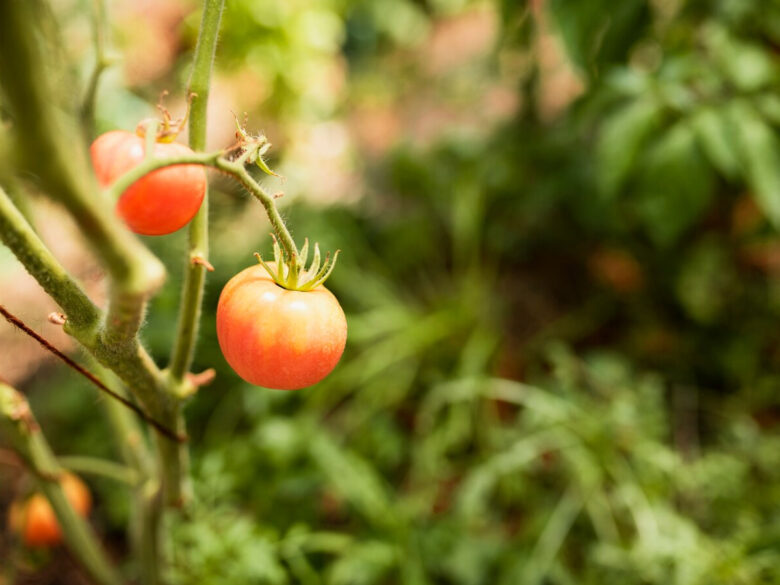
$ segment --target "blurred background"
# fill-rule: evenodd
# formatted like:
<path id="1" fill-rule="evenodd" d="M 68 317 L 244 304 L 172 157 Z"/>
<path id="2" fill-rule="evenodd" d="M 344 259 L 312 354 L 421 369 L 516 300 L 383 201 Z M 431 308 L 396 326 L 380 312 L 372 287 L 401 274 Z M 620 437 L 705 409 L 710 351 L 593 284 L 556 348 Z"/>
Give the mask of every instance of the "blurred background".
<path id="1" fill-rule="evenodd" d="M 297 240 L 307 237 L 343 254 L 329 284 L 348 314 L 348 350 L 333 375 L 311 389 L 288 393 L 247 386 L 228 368 L 217 345 L 213 314 L 223 283 L 271 247 L 263 208 L 224 177 L 212 176 L 212 263 L 194 372 L 214 366 L 218 376 L 187 407 L 197 499 L 187 518 L 171 518 L 171 584 L 226 583 L 329 585 L 719 585 L 780 583 L 780 97 L 780 2 L 773 0 L 474 0 L 226 0 L 210 107 L 210 147 L 227 147 L 235 135 L 234 113 L 275 144 L 268 163 L 287 180 L 264 179 L 267 189 L 287 193 L 279 202 Z M 151 115 L 163 89 L 173 114 L 180 114 L 199 22 L 198 4 L 188 0 L 109 1 L 111 55 L 117 58 L 99 87 L 96 132 L 134 126 Z M 0 327 L 0 373 L 25 391 L 57 453 L 115 457 L 100 402 L 91 388 L 5 324 Z M 172 345 L 186 235 L 144 239 L 169 267 L 169 282 L 151 305 L 142 340 L 163 366 Z M 69 345 L 45 319 L 53 307 L 8 251 L 0 248 L 1 301 L 62 348 Z M 68 221 L 42 199 L 31 204 L 47 240 L 99 300 L 102 276 Z M 70 65 L 86 80 L 94 61 L 89 1 L 59 0 L 54 6 Z M 65 552 L 31 555 L 0 540 L 0 566 L 17 567 L 19 583 L 82 583 Z M 127 493 L 108 481 L 89 479 L 97 500 L 93 520 L 118 557 L 126 550 Z M 0 502 L 11 500 L 16 471 L 0 465 Z"/>

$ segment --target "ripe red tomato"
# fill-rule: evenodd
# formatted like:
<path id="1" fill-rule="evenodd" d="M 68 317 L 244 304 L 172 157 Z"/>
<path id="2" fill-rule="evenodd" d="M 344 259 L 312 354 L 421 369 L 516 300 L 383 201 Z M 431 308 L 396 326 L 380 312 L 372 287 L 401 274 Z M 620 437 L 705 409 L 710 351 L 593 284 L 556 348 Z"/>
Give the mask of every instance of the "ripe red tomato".
<path id="1" fill-rule="evenodd" d="M 176 231 L 188 223 L 198 211 L 205 195 L 207 183 L 205 170 L 200 165 L 176 165 L 153 171 L 137 181 L 122 193 L 117 204 L 117 211 L 133 232 L 144 235 L 164 235 Z M 105 189 L 123 174 L 143 161 L 145 150 L 145 140 L 134 133 L 118 130 L 108 132 L 98 137 L 91 146 L 90 151 L 93 165 L 99 184 Z M 192 153 L 187 146 L 176 143 L 155 143 L 155 156 L 161 158 Z"/>
<path id="2" fill-rule="evenodd" d="M 334 295 L 321 285 L 310 291 L 288 290 L 277 285 L 260 264 L 244 270 L 232 278 L 223 289 L 219 300 L 216 319 L 219 344 L 228 363 L 243 379 L 253 384 L 269 388 L 288 390 L 300 389 L 316 383 L 331 372 L 341 357 L 346 343 L 347 325 L 344 313 Z"/>
<path id="3" fill-rule="evenodd" d="M 45 496 L 39 493 L 34 493 L 28 500 L 14 502 L 9 510 L 8 523 L 10 530 L 20 535 L 26 546 L 33 547 L 49 547 L 59 544 L 63 537 L 55 513 Z M 64 473 L 61 480 L 61 485 L 69 502 L 76 512 L 83 517 L 87 516 L 91 508 L 91 495 L 85 484 L 73 474 Z"/>

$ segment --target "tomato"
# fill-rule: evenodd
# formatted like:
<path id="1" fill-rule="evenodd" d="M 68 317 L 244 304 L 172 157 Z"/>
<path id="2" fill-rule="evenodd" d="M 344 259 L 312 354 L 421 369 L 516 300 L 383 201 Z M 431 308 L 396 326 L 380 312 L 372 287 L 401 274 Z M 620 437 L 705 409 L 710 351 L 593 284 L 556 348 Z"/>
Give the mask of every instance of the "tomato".
<path id="1" fill-rule="evenodd" d="M 309 291 L 288 290 L 277 285 L 261 264 L 244 269 L 226 284 L 219 299 L 216 319 L 219 344 L 228 363 L 247 382 L 269 388 L 288 390 L 300 389 L 316 383 L 330 373 L 339 361 L 346 343 L 347 325 L 344 312 L 333 294 L 321 285 Z"/>
<path id="2" fill-rule="evenodd" d="M 186 225 L 196 214 L 205 196 L 207 181 L 205 170 L 199 165 L 176 165 L 151 172 L 134 183 L 122 193 L 117 203 L 117 212 L 133 232 L 144 235 L 162 235 L 174 232 Z M 109 131 L 98 137 L 89 148 L 95 173 L 101 187 L 107 188 L 119 177 L 143 161 L 145 150 L 145 139 L 129 131 Z M 193 153 L 190 148 L 182 144 L 157 142 L 155 146 L 154 156 L 162 158 Z"/>
<path id="3" fill-rule="evenodd" d="M 11 531 L 21 535 L 23 542 L 30 547 L 49 547 L 59 544 L 63 537 L 55 513 L 46 497 L 39 493 L 35 493 L 25 501 L 18 501 L 13 503 L 9 511 L 8 524 Z M 67 473 L 62 475 L 61 484 L 67 499 L 76 512 L 83 517 L 87 516 L 91 508 L 91 495 L 85 484 L 73 474 Z"/>

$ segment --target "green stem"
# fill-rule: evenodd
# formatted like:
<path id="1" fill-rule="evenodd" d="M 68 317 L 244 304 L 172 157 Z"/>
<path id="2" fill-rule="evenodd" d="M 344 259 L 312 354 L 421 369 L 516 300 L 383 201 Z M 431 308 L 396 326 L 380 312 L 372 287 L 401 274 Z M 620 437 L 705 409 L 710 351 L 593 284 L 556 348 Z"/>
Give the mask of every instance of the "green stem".
<path id="1" fill-rule="evenodd" d="M 206 264 L 197 261 L 207 261 L 209 252 L 208 237 L 208 224 L 209 194 L 207 189 L 201 207 L 191 222 L 189 228 L 189 247 L 176 336 L 169 369 L 175 383 L 181 383 L 192 362 L 196 342 L 205 282 Z M 211 72 L 224 2 L 224 0 L 204 0 L 201 23 L 188 90 L 189 95 L 195 94 L 189 118 L 189 143 L 193 151 L 203 151 L 206 145 L 207 111 Z"/>
<path id="2" fill-rule="evenodd" d="M 163 479 L 163 485 L 166 495 L 166 504 L 176 507 L 181 507 L 190 496 L 191 488 L 189 484 L 189 455 L 187 444 L 173 441 L 164 436 L 156 434 L 156 443 Z M 172 430 L 177 434 L 184 435 L 186 431 L 186 426 L 181 409 L 181 403 L 177 402 L 176 406 L 163 414 L 160 420 L 168 429 Z"/>
<path id="3" fill-rule="evenodd" d="M 145 161 L 121 176 L 109 189 L 107 197 L 116 198 L 135 182 L 150 172 L 164 167 L 187 164 L 196 164 L 214 168 L 231 176 L 243 185 L 264 207 L 274 231 L 286 253 L 288 258 L 297 257 L 298 252 L 293 239 L 286 226 L 275 204 L 275 199 L 259 184 L 239 161 L 231 161 L 223 158 L 223 151 L 211 153 L 190 153 L 172 157 L 156 158 Z"/>
<path id="4" fill-rule="evenodd" d="M 59 464 L 66 469 L 82 474 L 92 474 L 130 485 L 136 485 L 140 479 L 138 471 L 112 461 L 93 457 L 83 456 L 60 456 L 58 459 Z"/>
<path id="5" fill-rule="evenodd" d="M 162 263 L 140 244 L 115 215 L 108 203 L 100 198 L 84 151 L 73 146 L 82 144 L 73 126 L 64 119 L 52 96 L 58 95 L 48 86 L 47 61 L 41 49 L 36 8 L 38 3 L 0 2 L 0 55 L 14 55 L 14 59 L 0 59 L 0 81 L 6 98 L 4 102 L 12 116 L 16 133 L 15 147 L 23 170 L 37 177 L 47 193 L 61 201 L 73 217 L 110 276 L 109 318 L 103 328 L 94 307 L 63 276 L 68 274 L 50 257 L 38 257 L 43 246 L 21 214 L 8 212 L 5 219 L 17 234 L 24 232 L 26 236 L 8 244 L 19 259 L 62 307 L 68 316 L 66 330 L 75 337 L 104 364 L 119 374 L 151 414 L 156 415 L 166 405 L 161 394 L 164 390 L 160 372 L 136 340 L 126 339 L 139 318 L 128 313 L 131 305 L 141 312 L 146 298 L 162 284 L 165 272 Z M 28 248 L 35 238 L 35 249 Z"/>
<path id="6" fill-rule="evenodd" d="M 275 204 L 274 198 L 266 192 L 254 178 L 249 173 L 243 165 L 239 165 L 220 159 L 217 166 L 221 170 L 231 174 L 257 199 L 261 202 L 265 209 L 269 220 L 287 255 L 288 259 L 292 260 L 298 256 L 298 251 L 293 239 L 286 226 Z"/>
<path id="7" fill-rule="evenodd" d="M 141 478 L 152 476 L 155 470 L 148 444 L 137 417 L 121 404 L 113 400 L 104 400 L 103 404 L 108 418 L 109 426 L 114 436 L 122 458 L 127 466 L 136 472 Z M 119 379 L 112 371 L 107 369 L 91 356 L 88 356 L 92 369 L 107 386 L 126 397 L 127 395 Z"/>
<path id="8" fill-rule="evenodd" d="M 138 422 L 128 411 L 115 401 L 104 401 L 105 406 L 125 462 L 141 479 L 135 485 L 133 497 L 133 505 L 128 528 L 128 533 L 133 553 L 133 558 L 138 559 L 142 582 L 154 584 L 159 582 L 161 552 L 160 537 L 162 502 L 158 474 L 148 450 L 146 441 Z M 101 371 L 97 366 L 102 378 L 113 387 L 117 387 L 115 377 L 111 371 Z"/>
<path id="9" fill-rule="evenodd" d="M 190 147 L 195 151 L 201 151 L 205 149 L 206 143 L 206 134 L 207 110 L 212 64 L 214 59 L 224 0 L 204 0 L 200 29 L 194 57 L 193 66 L 188 89 L 189 93 L 196 94 L 192 105 L 189 124 L 189 137 Z"/>
<path id="10" fill-rule="evenodd" d="M 95 50 L 95 64 L 88 81 L 80 113 L 83 127 L 90 138 L 94 135 L 95 117 L 95 105 L 98 87 L 101 75 L 110 64 L 105 55 L 105 40 L 107 25 L 106 8 L 103 0 L 93 0 L 93 42 Z"/>
<path id="11" fill-rule="evenodd" d="M 0 84 L 3 88 L 6 106 L 14 122 L 16 152 L 23 171 L 37 177 L 47 194 L 61 201 L 89 241 L 112 280 L 111 298 L 119 292 L 147 297 L 161 286 L 165 275 L 164 266 L 124 226 L 107 201 L 100 199 L 85 149 L 73 147 L 82 143 L 76 127 L 64 117 L 53 96 L 60 95 L 49 85 L 50 78 L 46 73 L 51 56 L 42 52 L 38 27 L 40 14 L 37 3 L 13 1 L 0 3 L 0 54 L 14 57 L 0 59 Z"/>
<path id="12" fill-rule="evenodd" d="M 65 330 L 82 344 L 99 362 L 117 374 L 154 418 L 161 421 L 170 419 L 172 414 L 177 412 L 178 399 L 167 391 L 165 378 L 135 337 L 119 341 L 119 336 L 113 335 L 109 344 L 107 330 L 100 330 L 102 314 L 46 247 L 23 216 L 14 206 L 4 191 L 0 188 L 0 238 L 11 250 L 30 273 L 59 305 L 67 316 Z M 172 501 L 180 500 L 178 485 L 172 476 L 166 476 Z M 178 469 L 181 464 L 177 461 L 167 461 L 162 466 L 163 470 Z M 169 457 L 178 457 L 179 449 L 165 451 Z M 160 441 L 172 442 L 160 436 Z"/>
<path id="13" fill-rule="evenodd" d="M 62 471 L 24 397 L 8 385 L 0 383 L 0 425 L 7 429 L 12 440 L 20 454 L 40 479 L 41 489 L 53 508 L 67 545 L 75 557 L 96 582 L 102 585 L 120 585 L 123 581 L 109 561 L 99 544 L 87 521 L 75 512 L 58 481 Z"/>
<path id="14" fill-rule="evenodd" d="M 163 513 L 162 491 L 158 481 L 154 478 L 150 478 L 141 484 L 135 494 L 135 506 L 141 515 L 137 520 L 138 532 L 135 536 L 134 543 L 140 566 L 141 582 L 145 585 L 156 585 L 161 582 L 162 549 L 161 544 L 162 517 Z"/>
<path id="15" fill-rule="evenodd" d="M 73 280 L 37 235 L 22 214 L 15 206 L 4 190 L 0 186 L 0 237 L 5 245 L 14 253 L 27 270 L 68 315 L 68 327 L 71 333 L 78 337 L 92 337 L 101 318 L 100 311 L 88 297 L 77 282 Z"/>

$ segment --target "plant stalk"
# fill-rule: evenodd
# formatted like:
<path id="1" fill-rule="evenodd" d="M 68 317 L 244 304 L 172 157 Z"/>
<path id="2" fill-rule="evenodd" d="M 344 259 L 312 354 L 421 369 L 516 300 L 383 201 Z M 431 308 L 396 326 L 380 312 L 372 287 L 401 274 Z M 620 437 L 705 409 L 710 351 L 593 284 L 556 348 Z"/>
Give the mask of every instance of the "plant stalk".
<path id="1" fill-rule="evenodd" d="M 7 430 L 18 452 L 39 478 L 42 491 L 52 506 L 63 534 L 64 540 L 74 556 L 94 580 L 101 585 L 119 585 L 124 582 L 109 561 L 99 544 L 87 521 L 76 513 L 66 496 L 58 480 L 63 471 L 56 459 L 33 415 L 25 398 L 10 386 L 0 383 L 0 425 Z"/>
<path id="2" fill-rule="evenodd" d="M 189 247 L 176 334 L 169 370 L 175 383 L 181 383 L 192 362 L 196 342 L 205 282 L 206 265 L 195 260 L 207 261 L 209 252 L 208 233 L 209 192 L 207 187 L 202 205 L 189 225 Z M 207 111 L 211 73 L 216 47 L 224 0 L 204 0 L 201 24 L 187 93 L 194 96 L 189 119 L 189 143 L 193 151 L 203 151 L 206 145 Z"/>
<path id="3" fill-rule="evenodd" d="M 279 239 L 281 245 L 289 258 L 298 255 L 297 247 L 276 206 L 274 197 L 267 192 L 252 176 L 240 161 L 232 161 L 225 158 L 223 151 L 208 153 L 194 153 L 146 160 L 123 175 L 112 185 L 109 191 L 109 197 L 117 197 L 136 181 L 152 171 L 169 166 L 188 164 L 197 164 L 216 169 L 231 176 L 240 183 L 263 205 L 274 232 Z"/>

